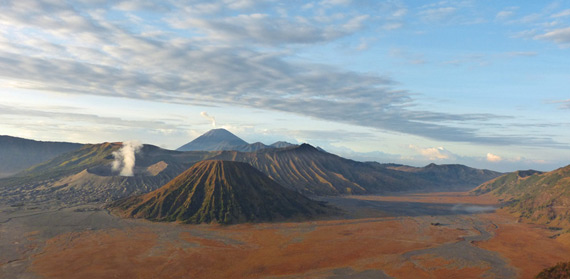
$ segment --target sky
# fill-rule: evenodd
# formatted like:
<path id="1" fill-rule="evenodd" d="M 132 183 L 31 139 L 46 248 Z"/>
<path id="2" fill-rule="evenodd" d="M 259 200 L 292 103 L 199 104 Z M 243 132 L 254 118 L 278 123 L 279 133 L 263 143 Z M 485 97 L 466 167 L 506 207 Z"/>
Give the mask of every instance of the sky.
<path id="1" fill-rule="evenodd" d="M 547 171 L 570 164 L 570 1 L 369 1 L 361 0 L 281 1 L 227 0 L 216 1 L 88 0 L 67 1 L 4 0 L 0 7 L 0 134 L 41 140 L 89 143 L 136 140 L 174 150 L 212 128 L 225 128 L 249 142 L 259 141 L 268 144 L 281 140 L 297 143 L 306 142 L 342 156 L 358 160 L 421 166 L 428 164 L 460 164 L 501 171 L 532 169 Z"/>

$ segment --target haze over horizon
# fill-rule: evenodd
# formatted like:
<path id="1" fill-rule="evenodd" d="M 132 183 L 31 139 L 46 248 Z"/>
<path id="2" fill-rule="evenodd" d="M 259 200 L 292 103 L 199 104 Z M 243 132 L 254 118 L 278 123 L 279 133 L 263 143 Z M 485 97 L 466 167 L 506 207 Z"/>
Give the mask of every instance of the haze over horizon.
<path id="1" fill-rule="evenodd" d="M 261 141 L 268 144 L 281 140 L 297 143 L 307 142 L 348 158 L 415 165 L 456 163 L 502 171 L 525 169 L 550 170 L 570 164 L 569 91 L 570 3 L 563 1 L 507 1 L 484 3 L 477 1 L 366 1 L 362 0 L 278 1 L 229 0 L 219 1 L 49 1 L 20 0 L 5 2 L 0 11 L 0 134 L 43 140 L 89 143 L 135 140 L 174 149 L 213 128 L 225 128 L 249 142 Z"/>

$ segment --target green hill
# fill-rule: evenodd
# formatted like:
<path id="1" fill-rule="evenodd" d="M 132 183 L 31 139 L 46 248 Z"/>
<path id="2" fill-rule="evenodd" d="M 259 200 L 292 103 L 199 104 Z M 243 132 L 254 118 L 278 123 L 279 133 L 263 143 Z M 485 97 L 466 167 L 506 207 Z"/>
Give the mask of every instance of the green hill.
<path id="1" fill-rule="evenodd" d="M 481 185 L 472 191 L 475 194 L 490 194 L 501 198 L 508 202 L 507 204 L 510 211 L 515 214 L 528 221 L 559 226 L 570 226 L 570 165 L 569 166 L 545 173 L 534 171 L 520 171 L 507 174 Z"/>

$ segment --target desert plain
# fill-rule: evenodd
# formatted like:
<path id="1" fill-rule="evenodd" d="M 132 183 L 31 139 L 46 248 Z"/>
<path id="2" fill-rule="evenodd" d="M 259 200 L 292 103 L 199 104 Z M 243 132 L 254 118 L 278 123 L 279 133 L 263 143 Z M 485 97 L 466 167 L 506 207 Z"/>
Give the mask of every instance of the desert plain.
<path id="1" fill-rule="evenodd" d="M 392 195 L 323 197 L 318 198 L 342 210 L 342 215 L 326 219 L 301 222 L 241 224 L 237 225 L 157 223 L 138 219 L 123 219 L 109 213 L 102 204 L 90 204 L 77 207 L 59 208 L 48 205 L 21 205 L 2 208 L 0 217 L 0 278 L 334 278 L 532 278 L 543 269 L 568 259 L 570 252 L 570 237 L 555 228 L 521 222 L 504 210 L 496 198 L 489 196 L 474 196 L 464 192 L 446 192 L 442 193 L 413 193 Z"/>

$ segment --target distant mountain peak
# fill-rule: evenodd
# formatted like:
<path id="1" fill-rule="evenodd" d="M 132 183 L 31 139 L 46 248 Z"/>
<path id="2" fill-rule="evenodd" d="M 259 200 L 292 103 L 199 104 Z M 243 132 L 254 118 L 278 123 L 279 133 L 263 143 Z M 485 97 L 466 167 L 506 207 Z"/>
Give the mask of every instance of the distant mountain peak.
<path id="1" fill-rule="evenodd" d="M 182 146 L 177 149 L 179 151 L 211 151 L 228 150 L 232 150 L 237 147 L 242 146 L 248 145 L 248 143 L 227 130 L 219 128 L 221 129 L 213 129 L 205 133 L 197 138 L 186 144 Z"/>
<path id="2" fill-rule="evenodd" d="M 297 147 L 297 150 L 308 151 L 316 151 L 318 152 L 319 150 L 313 146 L 307 143 L 302 143 L 301 145 Z"/>
<path id="3" fill-rule="evenodd" d="M 234 135 L 234 134 L 227 130 L 222 128 L 218 128 L 216 129 L 212 129 L 202 135 L 203 136 L 221 136 L 219 135 L 231 136 L 238 137 Z"/>
<path id="4" fill-rule="evenodd" d="M 294 144 L 284 141 L 278 141 L 270 145 L 270 147 L 279 148 L 283 148 L 287 147 L 296 146 L 296 144 Z"/>

